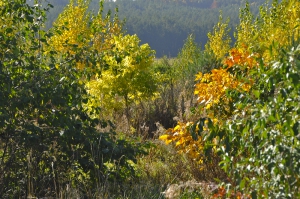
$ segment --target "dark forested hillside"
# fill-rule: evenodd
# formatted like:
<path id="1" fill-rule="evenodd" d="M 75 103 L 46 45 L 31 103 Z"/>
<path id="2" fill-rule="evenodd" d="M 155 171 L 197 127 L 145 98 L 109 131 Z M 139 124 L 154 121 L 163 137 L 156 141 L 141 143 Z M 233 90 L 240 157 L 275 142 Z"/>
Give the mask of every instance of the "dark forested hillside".
<path id="1" fill-rule="evenodd" d="M 238 22 L 239 12 L 239 8 L 244 6 L 246 1 L 242 0 L 189 0 L 185 1 L 179 0 L 118 0 L 115 2 L 108 0 L 106 0 L 104 8 L 106 13 L 109 10 L 114 11 L 117 6 L 119 11 L 119 19 L 126 20 L 125 27 L 126 32 L 130 34 L 137 34 L 141 40 L 142 43 L 148 43 L 156 52 L 156 56 L 159 57 L 166 55 L 172 57 L 176 56 L 179 50 L 182 46 L 185 40 L 189 34 L 193 34 L 197 42 L 203 46 L 207 40 L 207 33 L 212 30 L 213 26 L 218 22 L 220 11 L 221 9 L 225 20 L 228 16 L 230 19 L 230 27 L 234 27 Z M 47 27 L 49 28 L 53 21 L 62 10 L 69 0 L 52 0 L 51 2 L 55 7 L 49 12 Z M 254 12 L 257 12 L 259 5 L 266 1 L 262 0 L 250 0 L 249 2 Z M 99 6 L 99 0 L 92 0 L 91 5 L 91 10 L 96 10 Z"/>

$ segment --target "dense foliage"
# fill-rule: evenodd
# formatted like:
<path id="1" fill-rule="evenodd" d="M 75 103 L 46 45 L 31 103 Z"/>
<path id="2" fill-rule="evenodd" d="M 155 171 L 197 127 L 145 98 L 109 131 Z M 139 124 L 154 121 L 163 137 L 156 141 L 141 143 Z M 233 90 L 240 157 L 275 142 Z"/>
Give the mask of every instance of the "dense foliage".
<path id="1" fill-rule="evenodd" d="M 188 154 L 197 160 L 202 159 L 199 163 L 210 161 L 216 156 L 221 158 L 220 164 L 227 173 L 228 177 L 227 181 L 223 183 L 227 191 L 221 189 L 214 197 L 235 197 L 258 198 L 299 198 L 299 181 L 300 169 L 298 161 L 300 156 L 299 127 L 299 85 L 299 67 L 300 59 L 299 32 L 300 6 L 299 1 L 283 1 L 279 3 L 274 1 L 271 7 L 261 7 L 259 16 L 255 20 L 247 5 L 241 12 L 241 21 L 237 29 L 235 46 L 228 52 L 228 56 L 224 57 L 223 65 L 205 74 L 200 73 L 196 75 L 195 93 L 198 97 L 198 109 L 204 115 L 192 122 L 185 123 L 181 122 L 174 128 L 168 130 L 166 134 L 159 137 L 167 143 L 176 142 L 175 147 Z M 210 43 L 212 49 L 225 40 L 212 40 L 219 42 Z M 219 58 L 219 51 L 212 51 L 207 52 Z M 223 35 L 224 31 L 220 27 L 218 31 L 213 33 Z"/>
<path id="2" fill-rule="evenodd" d="M 79 0 L 75 4 L 73 0 L 64 13 L 68 15 L 68 20 L 82 20 L 88 23 L 77 23 L 78 29 L 67 26 L 75 23 L 65 23 L 64 29 L 58 23 L 54 29 L 47 32 L 42 30 L 46 12 L 49 6 L 43 9 L 38 2 L 31 7 L 22 0 L 0 2 L 0 43 L 1 47 L 0 54 L 0 173 L 0 198 L 51 197 L 61 197 L 74 189 L 80 196 L 91 197 L 103 188 L 103 183 L 111 181 L 118 183 L 135 174 L 131 163 L 136 161 L 136 155 L 144 152 L 143 145 L 116 136 L 114 125 L 107 120 L 101 120 L 97 117 L 91 117 L 91 115 L 99 115 L 100 107 L 95 107 L 87 112 L 86 103 L 93 98 L 86 90 L 85 83 L 95 76 L 97 70 L 97 61 L 95 57 L 107 51 L 98 48 L 91 52 L 92 47 L 85 37 L 85 28 L 96 26 L 89 25 L 84 10 L 86 4 Z M 77 66 L 83 61 L 88 69 L 89 67 L 95 70 L 84 70 Z M 106 23 L 99 23 L 97 28 L 107 29 Z M 99 22 L 101 18 L 97 18 L 92 22 Z M 107 37 L 112 32 L 106 32 Z M 77 15 L 70 16 L 73 12 Z M 118 36 L 123 36 L 113 31 Z M 63 20 L 63 14 L 59 20 Z M 140 61 L 145 59 L 141 56 Z M 63 39 L 59 36 L 63 35 Z"/>
<path id="3" fill-rule="evenodd" d="M 0 6 L 0 198 L 34 198 L 38 197 L 73 198 L 271 198 L 299 198 L 300 176 L 300 125 L 299 121 L 300 93 L 299 77 L 300 61 L 300 4 L 298 0 L 268 1 L 255 16 L 261 1 L 207 0 L 127 0 L 95 2 L 91 0 L 50 1 L 61 8 L 56 8 L 44 1 L 2 0 Z M 155 36 L 152 40 L 157 42 L 158 47 L 179 41 L 171 47 L 176 55 L 180 41 L 184 42 L 176 58 L 155 59 L 155 52 L 150 48 L 154 43 L 140 45 L 140 37 L 148 39 L 150 34 Z M 240 22 L 235 17 L 228 19 L 235 6 L 244 6 L 240 11 Z M 207 29 L 211 29 L 206 41 L 199 44 L 197 30 L 205 38 Z M 47 15 L 54 22 L 50 29 L 45 28 Z M 123 27 L 130 33 L 132 27 L 138 35 L 127 34 Z M 124 13 L 126 13 L 127 23 L 123 23 Z M 51 9 L 58 17 L 48 14 Z M 219 12 L 217 8 L 222 8 L 224 12 Z"/>

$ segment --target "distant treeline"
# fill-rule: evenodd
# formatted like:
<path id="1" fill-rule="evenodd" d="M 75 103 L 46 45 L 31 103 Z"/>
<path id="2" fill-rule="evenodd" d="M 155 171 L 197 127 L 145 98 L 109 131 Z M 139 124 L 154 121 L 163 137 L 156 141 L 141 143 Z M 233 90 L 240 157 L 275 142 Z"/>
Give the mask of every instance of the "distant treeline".
<path id="1" fill-rule="evenodd" d="M 239 21 L 239 8 L 243 7 L 246 1 L 242 0 L 185 0 L 187 1 L 179 0 L 117 0 L 116 2 L 110 1 L 106 1 L 104 7 L 104 14 L 111 10 L 113 15 L 117 6 L 118 10 L 119 19 L 125 20 L 124 30 L 130 34 L 137 34 L 141 40 L 141 43 L 149 43 L 152 49 L 156 50 L 156 56 L 161 57 L 165 55 L 169 57 L 175 57 L 178 53 L 188 35 L 193 34 L 197 42 L 203 46 L 204 46 L 207 40 L 207 34 L 219 20 L 220 10 L 222 10 L 224 20 L 230 17 L 230 26 L 233 32 L 235 26 Z M 50 2 L 55 6 L 50 11 L 48 18 L 47 28 L 51 27 L 52 23 L 60 12 L 63 10 L 64 6 L 68 4 L 69 0 L 54 0 Z M 251 8 L 254 12 L 258 12 L 258 7 L 266 1 L 264 0 L 249 0 Z M 97 10 L 100 1 L 92 0 L 91 5 L 91 10 Z"/>

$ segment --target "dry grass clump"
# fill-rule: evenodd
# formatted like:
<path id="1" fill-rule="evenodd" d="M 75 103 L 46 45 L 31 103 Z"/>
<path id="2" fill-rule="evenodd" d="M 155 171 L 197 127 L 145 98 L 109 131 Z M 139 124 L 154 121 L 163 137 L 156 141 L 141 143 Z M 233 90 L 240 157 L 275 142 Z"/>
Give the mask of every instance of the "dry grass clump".
<path id="1" fill-rule="evenodd" d="M 163 193 L 165 197 L 165 198 L 170 199 L 184 198 L 192 196 L 192 195 L 206 199 L 211 197 L 211 193 L 212 193 L 218 189 L 218 185 L 216 183 L 210 182 L 198 182 L 194 180 L 189 180 L 189 181 L 178 183 L 180 184 L 173 184 L 168 187 Z"/>

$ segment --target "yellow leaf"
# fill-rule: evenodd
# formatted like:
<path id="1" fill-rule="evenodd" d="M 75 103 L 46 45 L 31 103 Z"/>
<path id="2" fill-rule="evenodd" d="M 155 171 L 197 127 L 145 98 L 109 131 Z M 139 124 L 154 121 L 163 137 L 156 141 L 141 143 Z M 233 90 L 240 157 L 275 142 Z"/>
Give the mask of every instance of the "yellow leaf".
<path id="1" fill-rule="evenodd" d="M 174 140 L 167 140 L 165 141 L 166 145 L 167 145 L 173 141 Z"/>
<path id="2" fill-rule="evenodd" d="M 180 129 L 180 125 L 177 125 L 174 129 L 174 131 L 176 131 Z"/>
<path id="3" fill-rule="evenodd" d="M 184 139 L 182 137 L 180 140 L 176 142 L 176 146 L 180 145 L 184 143 Z"/>
<path id="4" fill-rule="evenodd" d="M 163 136 L 162 134 L 159 138 L 159 139 L 164 141 L 168 139 L 169 135 L 165 134 Z"/>

